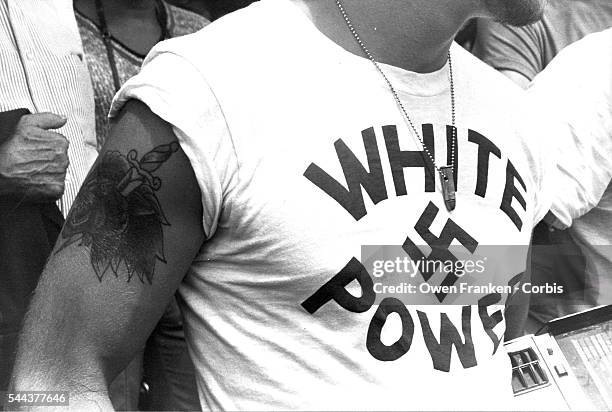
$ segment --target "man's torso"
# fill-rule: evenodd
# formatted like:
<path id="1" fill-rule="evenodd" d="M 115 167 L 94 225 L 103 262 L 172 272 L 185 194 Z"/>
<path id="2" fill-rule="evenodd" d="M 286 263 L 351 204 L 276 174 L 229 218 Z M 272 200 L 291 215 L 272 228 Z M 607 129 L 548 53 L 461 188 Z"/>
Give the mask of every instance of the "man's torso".
<path id="1" fill-rule="evenodd" d="M 490 296 L 481 304 L 411 304 L 409 298 L 400 303 L 362 298 L 371 291 L 352 282 L 353 297 L 327 299 L 320 289 L 334 279 L 360 277 L 366 286 L 373 277 L 361 269 L 363 245 L 413 245 L 411 258 L 417 259 L 417 249 L 427 256 L 432 245 L 443 248 L 454 239 L 457 248 L 481 254 L 480 245 L 515 245 L 518 258 L 505 260 L 494 268 L 496 282 L 505 285 L 525 269 L 526 246 L 541 202 L 536 192 L 541 173 L 537 150 L 530 150 L 520 137 L 519 90 L 455 45 L 452 49 L 457 100 L 457 208 L 452 213 L 446 211 L 436 175 L 426 163 L 420 146 L 401 115 L 386 85 L 367 60 L 347 53 L 315 30 L 306 17 L 285 0 L 268 0 L 216 22 L 198 34 L 160 47 L 153 56 L 165 49 L 186 59 L 207 81 L 227 128 L 221 138 L 206 131 L 207 118 L 188 120 L 204 127 L 188 137 L 182 124 L 174 127 L 199 179 L 205 203 L 205 228 L 209 237 L 180 288 L 192 355 L 199 373 L 200 395 L 205 408 L 246 409 L 380 409 L 507 408 L 511 397 L 509 360 L 499 344 L 504 328 L 501 314 L 506 296 Z M 384 66 L 437 163 L 446 164 L 452 142 L 448 67 L 424 76 Z M 186 108 L 212 99 L 195 91 L 181 98 Z M 440 397 L 432 401 L 424 388 L 439 388 Z M 239 28 L 252 34 L 248 39 L 231 37 Z M 428 283 L 441 285 L 444 275 L 431 276 Z M 383 316 L 394 307 L 403 319 Z M 151 100 L 153 110 L 163 118 L 167 115 Z"/>

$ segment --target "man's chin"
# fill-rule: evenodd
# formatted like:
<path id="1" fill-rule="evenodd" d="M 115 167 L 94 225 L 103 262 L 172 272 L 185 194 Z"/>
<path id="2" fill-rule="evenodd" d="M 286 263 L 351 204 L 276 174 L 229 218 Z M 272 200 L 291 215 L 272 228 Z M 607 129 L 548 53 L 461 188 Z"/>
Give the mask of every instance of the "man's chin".
<path id="1" fill-rule="evenodd" d="M 544 9 L 548 0 L 485 0 L 487 9 L 493 19 L 501 23 L 516 26 L 522 26 L 534 23 L 538 21 L 542 18 Z"/>

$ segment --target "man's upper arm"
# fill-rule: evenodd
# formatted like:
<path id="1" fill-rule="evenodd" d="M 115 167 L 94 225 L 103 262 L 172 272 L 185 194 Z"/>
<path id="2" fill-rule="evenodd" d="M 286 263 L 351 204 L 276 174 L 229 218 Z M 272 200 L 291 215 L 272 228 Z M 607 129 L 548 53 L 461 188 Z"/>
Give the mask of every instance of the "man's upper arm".
<path id="1" fill-rule="evenodd" d="M 188 269 L 203 240 L 201 195 L 193 171 L 170 126 L 155 115 L 142 103 L 130 100 L 123 110 L 109 138 L 84 183 L 74 203 L 43 275 L 26 325 L 20 353 L 29 356 L 38 353 L 45 359 L 40 362 L 68 362 L 73 356 L 82 357 L 84 363 L 96 360 L 112 359 L 99 365 L 108 379 L 118 373 L 144 343 Z M 44 347 L 37 352 L 37 343 L 27 339 L 43 342 Z M 31 360 L 21 359 L 22 367 Z"/>

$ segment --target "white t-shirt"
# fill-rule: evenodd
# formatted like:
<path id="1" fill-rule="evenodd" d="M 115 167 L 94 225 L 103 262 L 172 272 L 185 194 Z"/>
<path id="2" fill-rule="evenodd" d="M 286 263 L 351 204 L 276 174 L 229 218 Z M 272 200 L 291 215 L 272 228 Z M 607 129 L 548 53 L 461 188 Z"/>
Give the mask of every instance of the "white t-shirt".
<path id="1" fill-rule="evenodd" d="M 314 409 L 372 410 L 440 409 L 512 409 L 509 359 L 499 342 L 506 325 L 500 318 L 505 297 L 489 306 L 433 305 L 414 306 L 372 305 L 367 272 L 360 271 L 361 245 L 403 245 L 408 239 L 427 253 L 427 245 L 446 237 L 467 245 L 528 245 L 533 226 L 550 208 L 542 186 L 543 160 L 537 143 L 528 144 L 521 138 L 528 113 L 520 89 L 455 44 L 452 48 L 457 116 L 457 207 L 451 214 L 445 210 L 438 177 L 425 171 L 420 145 L 412 135 L 383 80 L 368 60 L 351 54 L 320 33 L 289 0 L 263 0 L 215 22 L 198 33 L 160 43 L 149 55 L 140 74 L 123 86 L 114 103 L 114 114 L 131 97 L 145 102 L 156 114 L 170 123 L 191 162 L 202 192 L 204 230 L 208 238 L 180 288 L 190 352 L 197 370 L 200 396 L 203 409 L 257 410 Z M 447 164 L 450 116 L 448 65 L 433 73 L 420 74 L 382 65 L 428 144 L 432 144 L 437 164 Z M 525 270 L 526 251 L 523 247 L 519 257 L 500 264 L 504 282 Z M 339 290 L 353 278 L 363 281 L 363 293 L 354 280 L 349 287 L 353 295 Z"/>
<path id="2" fill-rule="evenodd" d="M 528 91 L 529 98 L 542 114 L 558 117 L 566 132 L 551 137 L 558 151 L 561 177 L 571 175 L 582 185 L 563 187 L 554 193 L 552 211 L 567 226 L 571 225 L 569 230 L 572 237 L 578 244 L 586 260 L 586 273 L 577 273 L 587 290 L 584 304 L 612 305 L 612 185 L 611 181 L 612 167 L 612 131 L 612 28 L 601 32 L 592 34 L 566 48 L 535 78 Z M 562 313 L 566 313 L 563 302 L 552 299 L 545 304 L 557 305 Z M 582 206 L 570 208 L 563 207 L 564 202 Z"/>

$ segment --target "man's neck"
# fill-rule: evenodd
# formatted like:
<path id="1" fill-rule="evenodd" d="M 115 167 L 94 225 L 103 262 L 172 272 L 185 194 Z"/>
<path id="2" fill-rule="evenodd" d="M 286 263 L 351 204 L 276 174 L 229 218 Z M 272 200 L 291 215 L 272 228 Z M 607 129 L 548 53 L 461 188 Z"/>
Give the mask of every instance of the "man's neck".
<path id="1" fill-rule="evenodd" d="M 342 0 L 343 5 L 355 29 L 374 57 L 378 61 L 408 70 L 423 73 L 435 71 L 443 67 L 447 59 L 448 51 L 455 35 L 467 19 L 473 16 L 475 5 L 479 0 L 468 1 L 444 0 Z M 291 0 L 304 11 L 318 29 L 332 40 L 347 50 L 357 55 L 363 56 L 363 52 L 350 32 L 334 0 Z"/>

